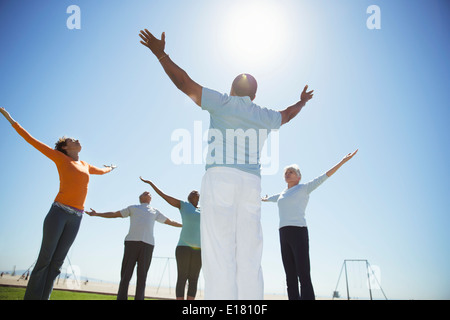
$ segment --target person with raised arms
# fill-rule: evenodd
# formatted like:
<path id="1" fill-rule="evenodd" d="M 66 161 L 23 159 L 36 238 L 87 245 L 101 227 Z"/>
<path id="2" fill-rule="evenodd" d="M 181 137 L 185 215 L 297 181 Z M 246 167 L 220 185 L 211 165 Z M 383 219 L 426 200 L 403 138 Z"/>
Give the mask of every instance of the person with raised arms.
<path id="1" fill-rule="evenodd" d="M 20 136 L 31 145 L 55 163 L 59 174 L 60 185 L 58 193 L 44 221 L 42 242 L 39 255 L 32 271 L 25 294 L 24 299 L 29 300 L 48 300 L 52 292 L 54 281 L 60 273 L 60 269 L 77 235 L 81 223 L 88 187 L 90 175 L 102 175 L 111 171 L 116 167 L 112 165 L 98 168 L 79 159 L 79 154 L 82 148 L 80 142 L 76 139 L 63 137 L 58 140 L 53 149 L 33 137 L 17 122 L 11 116 L 4 108 L 0 108 L 0 113 L 5 117 Z"/>
<path id="2" fill-rule="evenodd" d="M 201 228 L 202 267 L 205 284 L 205 299 L 242 300 L 262 300 L 264 295 L 264 285 L 261 265 L 263 241 L 260 217 L 261 211 L 261 172 L 260 155 L 265 142 L 270 132 L 279 128 L 293 119 L 313 96 L 312 91 L 307 91 L 308 86 L 305 86 L 298 102 L 281 111 L 261 107 L 254 103 L 258 84 L 252 75 L 245 73 L 238 75 L 232 83 L 230 93 L 226 94 L 204 87 L 193 81 L 185 71 L 175 64 L 165 51 L 165 32 L 159 40 L 146 29 L 140 31 L 141 44 L 150 49 L 161 65 L 167 75 L 177 88 L 185 94 L 210 115 L 210 127 L 208 133 L 208 148 L 205 173 L 202 180 L 200 203 L 202 209 Z"/>
<path id="3" fill-rule="evenodd" d="M 305 217 L 306 207 L 308 203 L 310 193 L 318 187 L 356 154 L 358 150 L 351 153 L 347 154 L 339 163 L 325 173 L 309 182 L 304 184 L 300 184 L 301 174 L 298 166 L 294 164 L 286 167 L 284 171 L 284 179 L 287 184 L 287 188 L 280 193 L 272 196 L 261 198 L 265 202 L 277 202 L 279 210 L 279 231 L 282 259 L 286 275 L 287 289 L 289 300 L 315 300 L 315 295 L 310 274 L 309 237 L 308 230 Z M 300 292 L 298 286 L 299 280 L 301 285 Z"/>
<path id="4" fill-rule="evenodd" d="M 119 211 L 99 213 L 92 209 L 85 212 L 91 216 L 96 216 L 104 218 L 123 218 L 130 217 L 130 227 L 124 243 L 124 252 L 121 270 L 121 278 L 117 296 L 117 300 L 128 300 L 128 293 L 129 283 L 132 277 L 136 263 L 137 265 L 137 280 L 135 296 L 135 300 L 144 300 L 147 274 L 149 269 L 155 244 L 154 233 L 154 227 L 155 221 L 175 227 L 182 227 L 182 224 L 171 220 L 164 215 L 157 209 L 149 206 L 152 198 L 150 192 L 146 191 L 139 196 L 140 205 L 132 205 Z"/>
<path id="5" fill-rule="evenodd" d="M 180 211 L 182 222 L 182 228 L 177 246 L 175 252 L 178 274 L 176 286 L 176 300 L 184 300 L 186 283 L 188 283 L 187 300 L 194 300 L 197 292 L 198 279 L 201 267 L 201 251 L 200 228 L 200 221 L 199 194 L 197 190 L 191 191 L 186 199 L 189 201 L 183 201 L 166 194 L 157 187 L 151 180 L 140 179 L 150 185 L 155 191 L 159 195 L 168 203 Z"/>

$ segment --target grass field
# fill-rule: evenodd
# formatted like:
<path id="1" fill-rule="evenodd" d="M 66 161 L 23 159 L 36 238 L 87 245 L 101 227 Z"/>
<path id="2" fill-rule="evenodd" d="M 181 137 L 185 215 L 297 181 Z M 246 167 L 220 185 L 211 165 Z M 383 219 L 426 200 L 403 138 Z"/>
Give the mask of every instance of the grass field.
<path id="1" fill-rule="evenodd" d="M 89 293 L 77 292 L 58 290 L 53 290 L 50 300 L 116 300 L 116 295 L 99 294 Z M 25 288 L 20 287 L 16 287 L 0 286 L 0 300 L 23 300 L 25 292 Z M 130 300 L 134 299 L 134 297 L 127 298 Z"/>

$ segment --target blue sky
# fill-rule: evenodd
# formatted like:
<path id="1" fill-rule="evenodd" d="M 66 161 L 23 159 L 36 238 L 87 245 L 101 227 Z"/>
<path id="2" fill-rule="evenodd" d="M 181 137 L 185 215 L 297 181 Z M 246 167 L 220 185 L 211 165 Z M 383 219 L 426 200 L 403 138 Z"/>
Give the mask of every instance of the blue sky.
<path id="1" fill-rule="evenodd" d="M 346 154 L 359 148 L 358 154 L 332 177 L 312 193 L 306 215 L 310 232 L 312 277 L 317 295 L 331 297 L 344 259 L 366 259 L 380 270 L 382 288 L 389 299 L 450 299 L 448 215 L 448 120 L 447 96 L 450 84 L 448 3 L 444 1 L 333 1 L 329 0 L 235 1 L 212 0 L 180 1 L 48 1 L 39 5 L 20 0 L 0 2 L 0 104 L 35 137 L 51 146 L 62 135 L 74 136 L 82 142 L 81 159 L 98 166 L 114 163 L 120 167 L 109 175 L 91 177 L 86 207 L 102 211 L 118 210 L 138 202 L 138 195 L 149 188 L 139 181 L 139 175 L 151 179 L 168 194 L 184 200 L 192 189 L 199 189 L 204 169 L 202 164 L 174 165 L 170 153 L 177 143 L 170 138 L 175 129 L 185 129 L 194 134 L 194 121 L 201 121 L 204 132 L 209 124 L 209 116 L 175 88 L 149 50 L 139 43 L 139 29 L 147 28 L 157 36 L 166 31 L 166 51 L 198 84 L 227 93 L 236 74 L 247 72 L 255 75 L 259 85 L 255 104 L 280 110 L 296 102 L 305 83 L 315 90 L 315 96 L 294 120 L 279 130 L 279 172 L 262 177 L 263 195 L 278 193 L 286 187 L 281 172 L 287 164 L 298 163 L 305 183 L 328 170 Z M 53 163 L 31 147 L 4 120 L 0 122 L 1 175 L 0 198 L 0 270 L 26 269 L 36 260 L 42 235 L 42 223 L 58 190 L 58 175 Z M 108 220 L 85 216 L 78 236 L 69 254 L 70 260 L 88 277 L 114 281 L 119 280 L 124 238 L 130 222 L 119 219 Z M 284 276 L 278 241 L 278 214 L 276 205 L 264 203 L 262 209 L 264 240 L 263 267 L 266 292 L 285 293 Z M 154 257 L 173 257 L 180 229 L 157 224 Z M 74 4 L 81 8 L 81 30 L 71 30 L 66 27 L 67 7 Z M 381 30 L 371 30 L 366 27 L 367 8 L 375 3 L 381 9 Z M 172 219 L 180 220 L 179 213 L 154 194 L 152 204 Z M 250 39 L 241 39 L 235 28 L 247 20 L 256 24 Z"/>

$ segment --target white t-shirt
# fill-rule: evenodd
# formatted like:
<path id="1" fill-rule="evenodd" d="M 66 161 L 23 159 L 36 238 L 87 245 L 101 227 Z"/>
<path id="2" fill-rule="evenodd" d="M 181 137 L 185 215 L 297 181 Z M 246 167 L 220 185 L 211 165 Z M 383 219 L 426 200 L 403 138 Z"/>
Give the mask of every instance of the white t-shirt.
<path id="1" fill-rule="evenodd" d="M 280 221 L 279 228 L 287 226 L 291 226 L 306 227 L 305 211 L 309 200 L 309 194 L 325 181 L 329 177 L 325 174 L 324 174 L 305 184 L 300 184 L 285 190 L 279 194 L 274 195 L 268 198 L 267 201 L 272 202 L 277 202 L 279 210 L 279 215 Z"/>
<path id="2" fill-rule="evenodd" d="M 130 217 L 130 227 L 129 232 L 124 241 L 141 241 L 153 245 L 155 244 L 153 230 L 155 221 L 163 223 L 168 219 L 157 209 L 152 207 L 148 204 L 144 203 L 144 204 L 130 206 L 120 211 L 122 217 Z"/>

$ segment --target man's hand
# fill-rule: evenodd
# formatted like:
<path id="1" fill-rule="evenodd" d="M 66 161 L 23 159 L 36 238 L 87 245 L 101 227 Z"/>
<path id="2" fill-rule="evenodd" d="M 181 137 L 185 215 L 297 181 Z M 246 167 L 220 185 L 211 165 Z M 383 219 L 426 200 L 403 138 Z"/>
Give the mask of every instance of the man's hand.
<path id="1" fill-rule="evenodd" d="M 139 42 L 149 48 L 158 59 L 161 59 L 165 54 L 164 50 L 165 48 L 165 33 L 163 32 L 161 36 L 161 40 L 159 40 L 152 35 L 146 28 L 145 31 L 140 30 L 140 32 L 139 36 L 144 40 Z"/>
<path id="2" fill-rule="evenodd" d="M 312 90 L 308 92 L 305 90 L 309 89 L 307 84 L 301 94 L 301 100 L 295 104 L 289 107 L 282 111 L 280 111 L 282 118 L 281 125 L 283 125 L 287 123 L 296 116 L 310 99 L 312 99 L 314 90 Z"/>
<path id="3" fill-rule="evenodd" d="M 311 99 L 312 99 L 314 90 L 312 90 L 308 92 L 306 90 L 308 89 L 308 85 L 307 84 L 304 88 L 303 92 L 301 94 L 301 98 L 300 100 L 305 103 Z"/>
<path id="4" fill-rule="evenodd" d="M 93 208 L 92 210 L 92 207 L 90 212 L 86 211 L 84 212 L 90 216 L 94 216 L 98 214 L 97 213 Z"/>
<path id="5" fill-rule="evenodd" d="M 141 30 L 139 35 L 143 41 L 139 42 L 150 49 L 160 62 L 164 70 L 176 87 L 184 93 L 190 98 L 199 106 L 201 106 L 202 91 L 202 87 L 190 78 L 186 72 L 174 63 L 164 51 L 165 47 L 165 33 L 163 32 L 160 40 L 156 38 L 145 28 L 145 32 Z"/>

